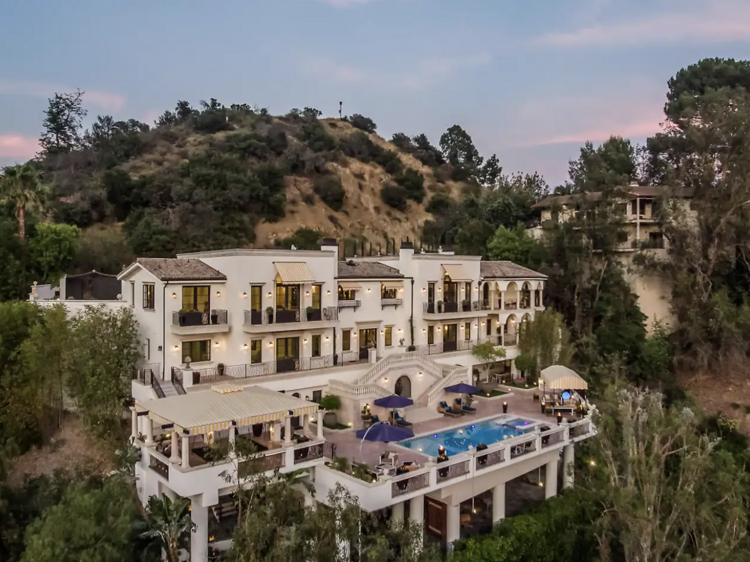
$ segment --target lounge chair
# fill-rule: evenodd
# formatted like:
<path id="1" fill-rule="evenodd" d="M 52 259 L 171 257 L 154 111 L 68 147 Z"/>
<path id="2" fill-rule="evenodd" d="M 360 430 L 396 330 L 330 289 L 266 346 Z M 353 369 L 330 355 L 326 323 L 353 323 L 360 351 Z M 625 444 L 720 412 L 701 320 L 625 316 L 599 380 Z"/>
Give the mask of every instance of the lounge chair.
<path id="1" fill-rule="evenodd" d="M 381 423 L 380 422 L 378 415 L 372 415 L 371 417 L 370 424 L 371 426 L 377 423 Z"/>
<path id="2" fill-rule="evenodd" d="M 464 413 L 457 410 L 452 409 L 445 401 L 439 403 L 438 412 L 448 416 L 455 417 L 459 417 Z"/>
<path id="3" fill-rule="evenodd" d="M 413 424 L 402 417 L 400 415 L 396 414 L 395 418 L 394 422 L 395 421 L 396 425 L 403 427 L 411 427 Z"/>
<path id="4" fill-rule="evenodd" d="M 461 398 L 457 398 L 455 402 L 458 408 L 460 408 L 463 413 L 470 414 L 476 414 L 476 408 L 474 408 L 466 404 L 463 404 Z"/>
<path id="5" fill-rule="evenodd" d="M 393 467 L 395 467 L 398 460 L 398 454 L 394 452 L 388 452 L 388 453 L 381 455 L 379 461 L 379 466 L 383 465 L 387 465 Z"/>

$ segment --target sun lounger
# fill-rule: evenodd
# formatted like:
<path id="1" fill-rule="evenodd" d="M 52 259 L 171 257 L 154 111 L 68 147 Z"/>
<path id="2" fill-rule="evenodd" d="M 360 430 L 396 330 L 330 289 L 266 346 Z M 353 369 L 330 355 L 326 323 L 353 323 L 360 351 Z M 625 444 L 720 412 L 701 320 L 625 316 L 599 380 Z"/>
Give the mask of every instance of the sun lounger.
<path id="1" fill-rule="evenodd" d="M 463 413 L 470 414 L 475 414 L 477 410 L 474 408 L 466 404 L 463 404 L 462 399 L 459 398 L 455 400 L 457 407 L 460 408 Z"/>
<path id="2" fill-rule="evenodd" d="M 437 410 L 441 413 L 453 417 L 458 417 L 462 415 L 462 412 L 457 410 L 452 409 L 445 401 L 441 401 Z"/>
<path id="3" fill-rule="evenodd" d="M 398 415 L 395 418 L 396 425 L 403 427 L 411 427 L 412 425 L 413 424 L 402 417 Z"/>

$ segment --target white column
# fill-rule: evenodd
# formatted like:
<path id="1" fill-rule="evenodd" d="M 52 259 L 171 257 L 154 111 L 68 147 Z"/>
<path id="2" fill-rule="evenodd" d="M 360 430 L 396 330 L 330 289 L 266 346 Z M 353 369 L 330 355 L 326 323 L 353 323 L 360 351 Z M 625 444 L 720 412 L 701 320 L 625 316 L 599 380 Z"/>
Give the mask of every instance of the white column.
<path id="1" fill-rule="evenodd" d="M 285 421 L 285 435 L 284 439 L 285 443 L 290 444 L 291 444 L 292 440 L 292 434 L 291 417 L 286 416 Z"/>
<path id="2" fill-rule="evenodd" d="M 398 519 L 403 521 L 404 517 L 404 501 L 396 503 L 392 507 L 392 519 Z"/>
<path id="3" fill-rule="evenodd" d="M 317 415 L 317 436 L 318 438 L 322 438 L 324 437 L 323 430 L 323 421 L 324 413 L 322 410 L 318 410 Z"/>
<path id="4" fill-rule="evenodd" d="M 503 310 L 505 309 L 504 296 L 505 291 L 500 291 L 500 309 Z"/>
<path id="5" fill-rule="evenodd" d="M 154 446 L 153 431 L 153 423 L 150 417 L 147 416 L 145 421 L 146 431 L 146 438 L 145 442 L 147 446 Z"/>
<path id="6" fill-rule="evenodd" d="M 410 500 L 409 516 L 412 521 L 421 525 L 423 524 L 424 520 L 424 496 L 418 496 Z"/>
<path id="7" fill-rule="evenodd" d="M 565 446 L 563 450 L 563 488 L 565 489 L 574 487 L 574 444 L 571 443 Z"/>
<path id="8" fill-rule="evenodd" d="M 447 507 L 447 525 L 446 536 L 447 552 L 453 552 L 453 543 L 460 539 L 460 505 L 453 506 L 449 505 Z"/>
<path id="9" fill-rule="evenodd" d="M 173 426 L 171 434 L 171 454 L 169 459 L 171 463 L 176 464 L 180 462 L 179 449 L 179 437 L 177 431 Z"/>
<path id="10" fill-rule="evenodd" d="M 133 407 L 131 407 L 131 436 L 134 442 L 138 436 L 138 418 L 136 409 Z"/>
<path id="11" fill-rule="evenodd" d="M 189 463 L 190 450 L 189 439 L 189 435 L 182 435 L 182 451 L 181 449 L 182 456 L 182 461 L 181 466 L 184 468 L 189 468 L 190 464 Z"/>
<path id="12" fill-rule="evenodd" d="M 236 426 L 230 426 L 228 435 L 229 455 L 235 455 L 236 435 Z"/>
<path id="13" fill-rule="evenodd" d="M 492 521 L 493 523 L 497 523 L 505 518 L 505 510 L 506 482 L 493 487 Z"/>
<path id="14" fill-rule="evenodd" d="M 195 499 L 200 496 L 192 497 L 191 504 L 191 518 L 195 526 L 195 531 L 190 534 L 191 546 L 191 551 L 190 558 L 191 562 L 208 562 L 208 508 L 203 506 Z"/>
<path id="15" fill-rule="evenodd" d="M 545 465 L 545 480 L 544 484 L 545 488 L 545 499 L 549 499 L 557 495 L 557 483 L 558 463 L 558 459 L 556 458 Z"/>

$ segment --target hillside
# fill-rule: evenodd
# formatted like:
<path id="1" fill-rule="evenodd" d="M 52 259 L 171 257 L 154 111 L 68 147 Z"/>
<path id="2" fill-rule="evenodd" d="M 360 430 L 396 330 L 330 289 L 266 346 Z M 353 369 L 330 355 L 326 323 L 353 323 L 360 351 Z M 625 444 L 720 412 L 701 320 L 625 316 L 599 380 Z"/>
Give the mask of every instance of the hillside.
<path id="1" fill-rule="evenodd" d="M 292 236 L 300 229 L 307 229 L 373 250 L 401 239 L 421 240 L 425 222 L 433 218 L 427 209 L 430 199 L 439 192 L 446 201 L 458 198 L 461 184 L 449 178 L 458 175 L 422 134 L 413 141 L 403 134 L 398 146 L 376 135 L 373 121 L 358 115 L 342 119 L 320 119 L 317 111 L 309 108 L 276 117 L 244 105 L 225 107 L 212 100 L 199 111 L 180 101 L 175 112 L 165 112 L 153 128 L 134 120 L 116 122 L 110 117 L 100 117 L 75 147 L 48 150 L 38 166 L 53 189 L 52 219 L 84 228 L 83 243 L 103 240 L 133 255 L 166 256 L 177 252 L 214 248 L 312 244 L 310 232 L 302 242 Z M 99 269 L 117 269 L 119 263 L 104 259 Z"/>

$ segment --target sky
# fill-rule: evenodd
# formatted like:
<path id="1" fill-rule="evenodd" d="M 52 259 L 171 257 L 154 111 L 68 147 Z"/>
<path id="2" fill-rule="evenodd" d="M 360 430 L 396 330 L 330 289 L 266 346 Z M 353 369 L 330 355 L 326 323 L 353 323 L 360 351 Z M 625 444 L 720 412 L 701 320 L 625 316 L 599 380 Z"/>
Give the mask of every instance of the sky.
<path id="1" fill-rule="evenodd" d="M 668 80 L 680 69 L 705 57 L 750 58 L 750 0 L 379 0 L 137 0 L 119 1 L 0 0 L 0 166 L 21 162 L 35 155 L 47 98 L 54 93 L 82 88 L 89 119 L 106 114 L 149 122 L 182 98 L 194 104 L 213 97 L 225 104 L 248 103 L 282 114 L 294 107 L 315 106 L 327 116 L 337 115 L 340 100 L 345 114 L 359 113 L 374 119 L 381 135 L 426 133 L 436 146 L 445 129 L 457 123 L 467 130 L 485 158 L 496 152 L 505 172 L 540 172 L 553 187 L 566 180 L 568 164 L 585 141 L 602 142 L 612 135 L 626 136 L 638 144 L 660 129 Z"/>

